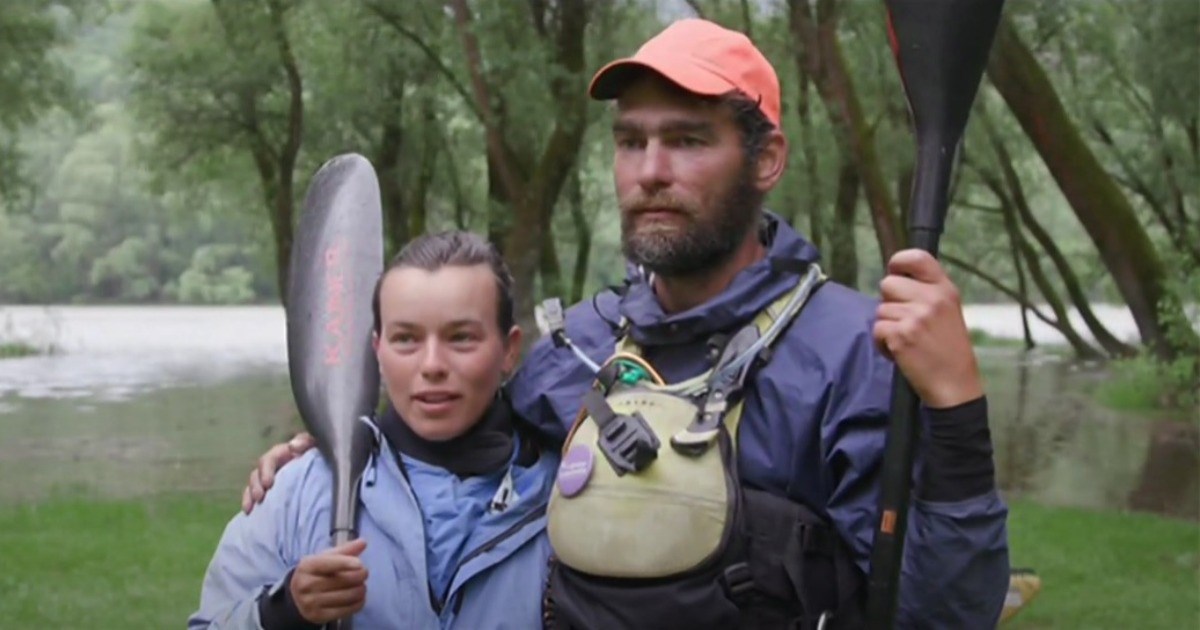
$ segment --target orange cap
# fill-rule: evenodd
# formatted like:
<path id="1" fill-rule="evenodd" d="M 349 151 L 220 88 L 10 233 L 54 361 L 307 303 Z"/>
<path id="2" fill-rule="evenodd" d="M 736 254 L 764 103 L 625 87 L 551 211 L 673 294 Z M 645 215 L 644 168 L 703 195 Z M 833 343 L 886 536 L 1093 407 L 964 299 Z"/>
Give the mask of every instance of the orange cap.
<path id="1" fill-rule="evenodd" d="M 675 22 L 643 45 L 634 56 L 609 63 L 595 74 L 589 88 L 590 97 L 599 100 L 615 99 L 640 69 L 651 69 L 689 92 L 706 96 L 719 96 L 737 90 L 758 101 L 760 110 L 776 127 L 780 127 L 780 91 L 777 76 L 771 64 L 744 34 L 702 19 L 683 19 Z"/>

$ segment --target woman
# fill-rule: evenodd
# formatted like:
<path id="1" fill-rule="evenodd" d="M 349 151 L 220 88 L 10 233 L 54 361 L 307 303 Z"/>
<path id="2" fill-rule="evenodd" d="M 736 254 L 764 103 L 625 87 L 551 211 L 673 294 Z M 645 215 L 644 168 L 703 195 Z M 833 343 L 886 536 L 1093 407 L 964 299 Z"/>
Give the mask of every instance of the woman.
<path id="1" fill-rule="evenodd" d="M 279 473 L 269 496 L 250 515 L 238 514 L 228 525 L 204 579 L 200 608 L 189 620 L 189 628 L 249 627 L 271 629 L 309 628 L 353 614 L 356 628 L 529 628 L 541 626 L 541 596 L 549 554 L 544 511 L 558 462 L 557 453 L 515 430 L 499 387 L 518 359 L 521 331 L 514 323 L 511 277 L 497 251 L 483 239 L 470 233 L 454 232 L 420 237 L 404 248 L 380 278 L 375 290 L 373 343 L 390 403 L 378 421 L 381 442 L 362 478 L 360 539 L 329 549 L 331 473 L 315 449 Z"/>

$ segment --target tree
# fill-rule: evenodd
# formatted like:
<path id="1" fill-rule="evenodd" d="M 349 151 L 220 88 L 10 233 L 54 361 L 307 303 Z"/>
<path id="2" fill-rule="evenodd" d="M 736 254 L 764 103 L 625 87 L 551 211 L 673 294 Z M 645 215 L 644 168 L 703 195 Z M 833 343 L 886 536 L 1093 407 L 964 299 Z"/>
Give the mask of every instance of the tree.
<path id="1" fill-rule="evenodd" d="M 1066 112 L 1053 85 L 1036 59 L 1021 39 L 1010 20 L 1004 19 L 999 28 L 987 72 L 991 82 L 1002 96 L 1032 142 L 1093 242 L 1135 319 L 1144 343 L 1161 356 L 1173 354 L 1159 309 L 1164 297 L 1165 268 L 1157 251 L 1127 199 L 1084 141 Z"/>
<path id="2" fill-rule="evenodd" d="M 73 107 L 75 94 L 68 67 L 51 53 L 66 41 L 70 33 L 68 28 L 80 14 L 80 3 L 75 0 L 7 0 L 0 12 L 0 71 L 0 201 L 13 194 L 21 183 L 20 173 L 21 155 L 17 142 L 17 134 L 21 128 L 34 122 L 47 110 L 56 106 Z"/>
<path id="3" fill-rule="evenodd" d="M 160 169 L 177 170 L 195 161 L 220 173 L 219 162 L 231 158 L 250 161 L 256 173 L 274 241 L 276 282 L 281 298 L 286 295 L 287 275 L 293 238 L 295 170 L 303 138 L 304 87 L 288 24 L 299 11 L 297 3 L 285 0 L 258 0 L 230 5 L 227 0 L 212 0 L 212 4 L 147 4 L 129 54 L 134 70 L 133 102 L 155 135 L 155 149 L 152 158 Z"/>

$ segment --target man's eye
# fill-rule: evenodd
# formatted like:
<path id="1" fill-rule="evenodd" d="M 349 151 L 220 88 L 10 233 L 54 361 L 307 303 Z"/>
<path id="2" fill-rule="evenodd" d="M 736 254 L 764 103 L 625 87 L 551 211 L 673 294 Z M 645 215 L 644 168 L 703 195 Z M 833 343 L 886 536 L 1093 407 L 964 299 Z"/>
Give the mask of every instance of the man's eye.
<path id="1" fill-rule="evenodd" d="M 475 334 L 464 332 L 459 333 L 454 333 L 450 339 L 452 343 L 468 343 L 476 340 Z"/>
<path id="2" fill-rule="evenodd" d="M 628 150 L 637 149 L 645 144 L 639 139 L 627 137 L 620 137 L 615 140 L 617 148 Z"/>

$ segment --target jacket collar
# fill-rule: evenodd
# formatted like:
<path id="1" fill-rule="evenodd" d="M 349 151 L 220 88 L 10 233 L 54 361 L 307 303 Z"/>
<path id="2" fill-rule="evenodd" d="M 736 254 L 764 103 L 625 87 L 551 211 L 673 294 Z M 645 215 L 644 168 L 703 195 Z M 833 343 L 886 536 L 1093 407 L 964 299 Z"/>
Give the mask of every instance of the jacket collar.
<path id="1" fill-rule="evenodd" d="M 392 446 L 400 453 L 429 464 L 443 468 L 461 478 L 497 472 L 511 461 L 516 441 L 513 427 L 511 407 L 505 398 L 499 396 L 494 403 L 486 410 L 482 419 L 463 435 L 441 442 L 427 440 L 414 433 L 390 404 L 385 410 L 380 421 L 380 429 Z M 518 457 L 519 463 L 523 463 L 526 457 Z"/>

